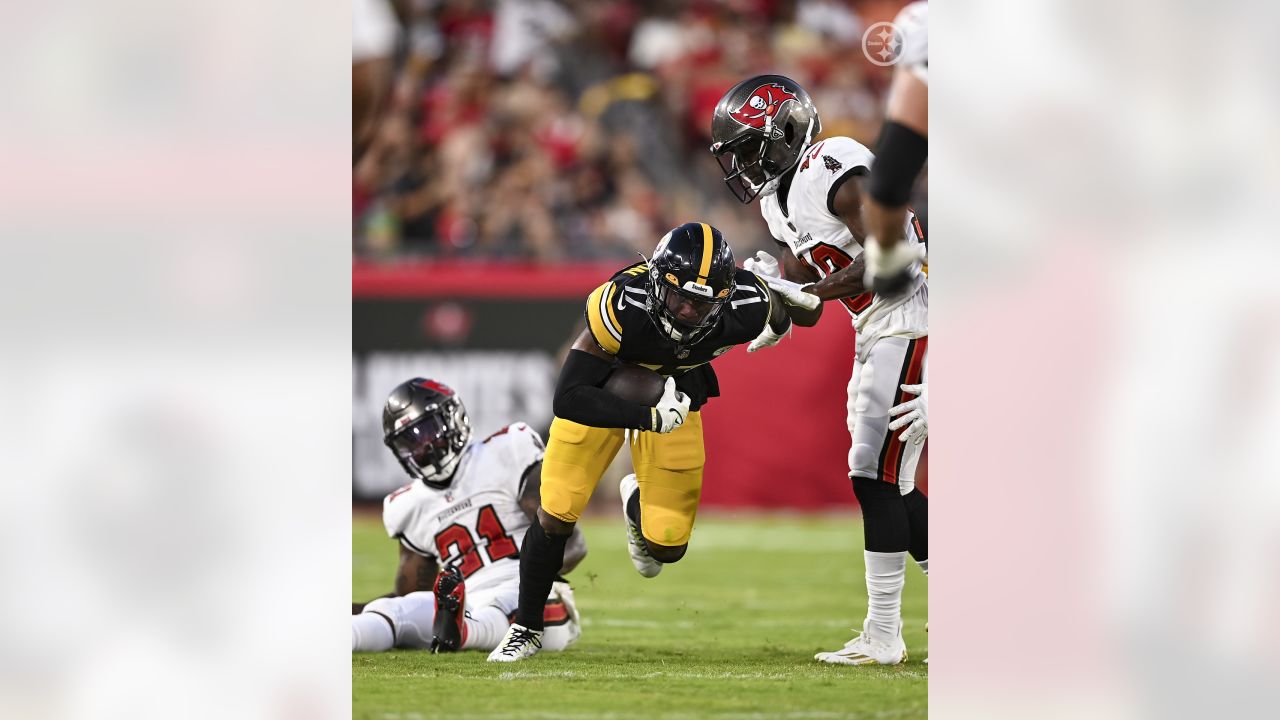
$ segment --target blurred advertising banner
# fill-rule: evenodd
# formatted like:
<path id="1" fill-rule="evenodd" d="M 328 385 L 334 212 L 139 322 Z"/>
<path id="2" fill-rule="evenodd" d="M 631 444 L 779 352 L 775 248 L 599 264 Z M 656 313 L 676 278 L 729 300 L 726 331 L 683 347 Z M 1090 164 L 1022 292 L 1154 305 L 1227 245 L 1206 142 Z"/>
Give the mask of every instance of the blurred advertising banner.
<path id="1" fill-rule="evenodd" d="M 376 500 L 405 481 L 403 473 L 382 442 L 381 407 L 387 393 L 397 384 L 413 376 L 432 377 L 453 386 L 466 404 L 475 435 L 482 438 L 517 419 L 546 433 L 552 418 L 552 398 L 561 358 L 581 324 L 586 295 L 621 267 L 610 264 L 577 264 L 561 266 L 435 262 L 388 265 L 357 263 L 353 270 L 353 496 L 359 500 Z M 854 336 L 847 313 L 833 303 L 816 328 L 798 331 L 779 345 L 750 355 L 740 346 L 715 361 L 723 395 L 711 401 L 703 411 L 707 457 L 702 506 L 810 510 L 855 504 L 847 475 L 846 387 L 852 367 Z"/>

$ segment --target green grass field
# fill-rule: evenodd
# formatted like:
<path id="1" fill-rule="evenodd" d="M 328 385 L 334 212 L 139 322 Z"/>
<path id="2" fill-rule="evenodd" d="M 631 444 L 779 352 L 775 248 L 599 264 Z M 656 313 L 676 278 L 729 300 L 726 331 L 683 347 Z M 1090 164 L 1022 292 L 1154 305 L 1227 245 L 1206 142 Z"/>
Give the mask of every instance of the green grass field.
<path id="1" fill-rule="evenodd" d="M 621 521 L 584 520 L 590 554 L 571 577 L 584 626 L 581 640 L 565 653 L 543 653 L 518 664 L 489 664 L 480 651 L 438 656 L 415 650 L 352 656 L 353 718 L 404 720 L 439 717 L 454 720 L 555 718 L 621 720 L 716 718 L 927 718 L 926 579 L 910 562 L 904 601 L 905 634 L 910 662 L 894 667 L 846 667 L 813 662 L 812 653 L 841 646 L 865 612 L 860 529 L 853 518 L 765 516 L 735 519 L 701 515 L 687 556 L 651 581 L 638 576 L 628 560 Z M 375 517 L 353 519 L 353 601 L 364 601 L 390 590 L 397 552 Z"/>

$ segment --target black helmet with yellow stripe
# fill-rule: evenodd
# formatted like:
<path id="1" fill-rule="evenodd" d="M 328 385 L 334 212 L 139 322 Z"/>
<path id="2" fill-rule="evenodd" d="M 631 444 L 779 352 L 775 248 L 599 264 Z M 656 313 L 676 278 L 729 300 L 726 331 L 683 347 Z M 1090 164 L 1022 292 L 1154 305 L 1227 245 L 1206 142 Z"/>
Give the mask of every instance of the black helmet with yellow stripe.
<path id="1" fill-rule="evenodd" d="M 648 312 L 659 329 L 678 345 L 690 345 L 705 337 L 716 325 L 735 290 L 734 278 L 736 267 L 732 251 L 720 232 L 706 223 L 693 222 L 682 225 L 672 230 L 663 237 L 649 263 Z"/>

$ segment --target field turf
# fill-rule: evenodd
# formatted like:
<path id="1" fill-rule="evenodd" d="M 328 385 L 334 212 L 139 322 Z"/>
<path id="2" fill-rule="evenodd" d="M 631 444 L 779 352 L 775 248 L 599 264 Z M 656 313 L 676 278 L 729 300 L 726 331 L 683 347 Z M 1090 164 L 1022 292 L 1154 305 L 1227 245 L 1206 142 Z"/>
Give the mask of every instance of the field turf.
<path id="1" fill-rule="evenodd" d="M 565 653 L 544 653 L 516 664 L 490 664 L 480 651 L 438 656 L 415 650 L 352 656 L 353 718 L 481 720 L 516 720 L 553 718 L 619 720 L 718 718 L 783 719 L 927 718 L 926 579 L 910 561 L 904 600 L 904 632 L 910 655 L 908 663 L 891 667 L 826 666 L 811 659 L 814 652 L 836 648 L 849 638 L 865 611 L 860 530 L 856 518 L 768 516 L 734 518 L 705 514 L 699 518 L 688 555 L 653 580 L 641 578 L 629 564 L 621 521 L 599 519 L 583 521 L 590 553 L 571 577 L 584 625 L 581 640 Z M 374 516 L 353 518 L 353 601 L 364 601 L 390 590 L 398 551 Z"/>

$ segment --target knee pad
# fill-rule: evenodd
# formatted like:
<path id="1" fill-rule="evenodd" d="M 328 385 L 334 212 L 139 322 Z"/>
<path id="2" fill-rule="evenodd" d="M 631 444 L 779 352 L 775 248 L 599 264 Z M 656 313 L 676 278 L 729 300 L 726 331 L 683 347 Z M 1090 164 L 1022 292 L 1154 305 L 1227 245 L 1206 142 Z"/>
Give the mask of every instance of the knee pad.
<path id="1" fill-rule="evenodd" d="M 854 492 L 862 508 L 865 549 L 874 552 L 906 552 L 910 544 L 910 524 L 906 506 L 895 484 L 872 478 L 853 477 Z"/>
<path id="2" fill-rule="evenodd" d="M 873 476 L 878 472 L 879 464 L 880 447 L 864 444 L 853 444 L 849 453 L 849 464 L 850 472 L 865 473 Z"/>

